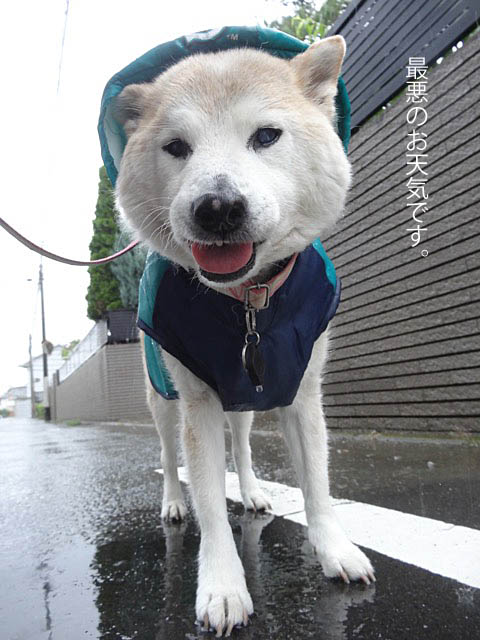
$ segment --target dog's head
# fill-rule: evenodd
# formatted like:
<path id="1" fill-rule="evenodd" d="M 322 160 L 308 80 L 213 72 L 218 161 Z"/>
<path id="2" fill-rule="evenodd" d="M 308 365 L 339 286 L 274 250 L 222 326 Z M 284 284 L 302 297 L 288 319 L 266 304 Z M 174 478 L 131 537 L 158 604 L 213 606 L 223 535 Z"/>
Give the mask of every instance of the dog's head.
<path id="1" fill-rule="evenodd" d="M 116 192 L 118 206 L 128 224 L 149 247 L 187 269 L 194 268 L 200 280 L 211 286 L 232 286 L 254 277 L 274 263 L 304 249 L 332 225 L 341 214 L 350 180 L 349 165 L 334 127 L 334 101 L 345 45 L 341 36 L 333 36 L 313 45 L 303 53 L 288 61 L 251 49 L 237 49 L 188 57 L 165 71 L 152 83 L 127 86 L 116 99 L 115 116 L 123 125 L 128 141 L 121 163 Z"/>

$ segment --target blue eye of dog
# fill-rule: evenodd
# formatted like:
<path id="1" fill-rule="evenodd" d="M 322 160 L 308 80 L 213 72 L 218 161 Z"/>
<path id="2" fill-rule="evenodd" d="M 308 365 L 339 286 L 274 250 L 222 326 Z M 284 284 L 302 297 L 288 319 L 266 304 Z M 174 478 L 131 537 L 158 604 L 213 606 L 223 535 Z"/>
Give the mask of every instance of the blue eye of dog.
<path id="1" fill-rule="evenodd" d="M 259 128 L 252 137 L 250 142 L 255 150 L 260 148 L 269 146 L 277 142 L 282 133 L 283 132 L 279 129 L 268 127 L 263 128 Z"/>
<path id="2" fill-rule="evenodd" d="M 192 150 L 189 144 L 184 141 L 179 139 L 175 139 L 166 145 L 161 148 L 165 151 L 174 157 L 186 159 Z"/>

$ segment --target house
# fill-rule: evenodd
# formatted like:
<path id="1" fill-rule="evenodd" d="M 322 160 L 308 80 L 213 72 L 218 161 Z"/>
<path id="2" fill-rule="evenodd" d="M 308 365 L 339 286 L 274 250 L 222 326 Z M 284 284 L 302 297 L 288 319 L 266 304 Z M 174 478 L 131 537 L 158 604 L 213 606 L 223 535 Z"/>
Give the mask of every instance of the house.
<path id="1" fill-rule="evenodd" d="M 41 403 L 43 399 L 43 354 L 32 358 L 33 377 L 34 397 L 36 403 Z M 64 363 L 66 359 L 61 355 L 64 348 L 62 345 L 55 345 L 47 358 L 49 385 L 53 385 L 53 377 L 55 373 Z M 30 377 L 29 370 L 30 364 L 28 361 L 20 366 L 27 370 L 27 378 L 26 389 L 27 393 L 26 398 L 31 399 Z M 26 415 L 30 415 L 30 409 Z"/>
<path id="2" fill-rule="evenodd" d="M 9 415 L 17 417 L 31 417 L 31 404 L 28 387 L 26 386 L 14 387 L 9 388 L 5 394 L 0 397 L 0 410 L 7 410 Z"/>

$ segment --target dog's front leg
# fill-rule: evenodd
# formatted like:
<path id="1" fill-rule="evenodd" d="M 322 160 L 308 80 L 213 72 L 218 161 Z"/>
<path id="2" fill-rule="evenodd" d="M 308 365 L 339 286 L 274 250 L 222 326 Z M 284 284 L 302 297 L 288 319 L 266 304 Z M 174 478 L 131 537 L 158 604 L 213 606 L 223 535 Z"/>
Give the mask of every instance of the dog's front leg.
<path id="1" fill-rule="evenodd" d="M 251 452 L 249 440 L 250 431 L 253 418 L 253 412 L 227 412 L 226 416 L 232 432 L 232 444 L 235 463 L 239 479 L 240 489 L 244 505 L 246 509 L 256 511 L 271 509 L 271 505 L 268 499 L 260 488 L 252 467 Z"/>
<path id="2" fill-rule="evenodd" d="M 246 624 L 254 608 L 247 588 L 243 567 L 239 558 L 227 514 L 225 484 L 225 440 L 224 436 L 225 416 L 218 395 L 166 351 L 164 355 L 166 365 L 172 376 L 180 396 L 180 409 L 182 424 L 182 437 L 185 460 L 187 466 L 193 503 L 201 531 L 196 606 L 197 619 L 216 630 L 219 636 L 225 629 L 228 636 L 234 626 L 241 623 Z"/>
<path id="3" fill-rule="evenodd" d="M 228 635 L 233 626 L 242 622 L 247 623 L 248 615 L 253 612 L 253 605 L 246 586 L 243 567 L 239 558 L 227 516 L 225 488 L 225 467 L 224 414 L 219 402 L 208 390 L 200 396 L 187 398 L 182 401 L 184 451 L 188 468 L 192 496 L 201 532 L 196 610 L 197 618 L 215 629 L 220 635 L 225 627 Z"/>
<path id="4" fill-rule="evenodd" d="M 329 492 L 327 439 L 326 426 L 321 403 L 318 370 L 313 366 L 305 375 L 295 400 L 292 405 L 281 410 L 281 425 L 304 497 L 309 539 L 319 558 L 326 577 L 340 577 L 346 582 L 360 579 L 367 583 L 375 580 L 372 567 L 366 555 L 348 539 L 332 507 Z"/>

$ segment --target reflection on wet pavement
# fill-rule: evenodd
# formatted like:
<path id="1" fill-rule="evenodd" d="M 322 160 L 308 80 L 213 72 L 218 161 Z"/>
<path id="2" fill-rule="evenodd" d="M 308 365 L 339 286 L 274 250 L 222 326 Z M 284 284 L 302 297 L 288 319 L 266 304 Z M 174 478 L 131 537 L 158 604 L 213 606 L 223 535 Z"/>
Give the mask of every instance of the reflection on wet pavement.
<path id="1" fill-rule="evenodd" d="M 74 640 L 81 638 L 167 640 L 213 637 L 194 623 L 194 609 L 199 532 L 191 516 L 182 525 L 166 525 L 161 522 L 161 476 L 153 471 L 159 467 L 159 452 L 155 430 L 145 427 L 82 426 L 71 427 L 0 420 L 0 466 L 2 535 L 0 539 L 0 597 L 2 640 Z M 324 579 L 300 525 L 268 514 L 254 517 L 237 504 L 229 502 L 229 516 L 256 609 L 248 628 L 233 631 L 233 636 L 247 640 L 320 638 L 325 640 L 374 639 L 474 639 L 480 624 L 480 591 L 368 550 L 378 575 L 377 585 L 347 584 Z M 480 447 L 466 443 L 332 434 L 331 443 L 332 492 L 337 495 L 474 527 L 479 526 L 478 499 L 480 484 Z M 296 486 L 283 445 L 279 437 L 266 429 L 253 435 L 254 461 L 260 477 Z"/>

